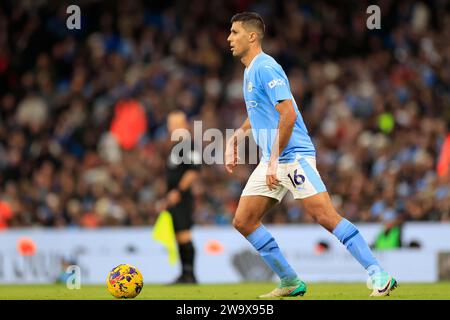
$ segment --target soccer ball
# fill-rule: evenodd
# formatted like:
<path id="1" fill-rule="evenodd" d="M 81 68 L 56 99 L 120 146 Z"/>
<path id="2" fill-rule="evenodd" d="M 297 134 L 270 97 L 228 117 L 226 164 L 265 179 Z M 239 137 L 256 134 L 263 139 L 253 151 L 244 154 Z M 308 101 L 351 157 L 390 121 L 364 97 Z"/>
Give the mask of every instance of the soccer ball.
<path id="1" fill-rule="evenodd" d="M 128 264 L 120 264 L 109 272 L 106 283 L 108 291 L 116 298 L 134 298 L 141 292 L 143 285 L 143 279 L 142 275 L 139 270 L 135 267 Z"/>

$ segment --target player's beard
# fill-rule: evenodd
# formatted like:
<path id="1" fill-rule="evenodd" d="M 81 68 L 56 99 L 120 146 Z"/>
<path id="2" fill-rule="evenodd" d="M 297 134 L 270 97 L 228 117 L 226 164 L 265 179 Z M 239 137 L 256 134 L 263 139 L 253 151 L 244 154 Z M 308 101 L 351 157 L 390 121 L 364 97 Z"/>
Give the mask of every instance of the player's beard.
<path id="1" fill-rule="evenodd" d="M 241 59 L 246 56 L 247 52 L 248 54 L 248 48 L 247 50 L 243 50 L 239 53 L 234 50 L 233 53 L 233 55 L 237 58 Z"/>
<path id="2" fill-rule="evenodd" d="M 237 50 L 236 51 L 236 47 L 234 47 L 232 51 L 232 53 L 233 57 L 238 58 L 240 58 L 240 56 Z"/>

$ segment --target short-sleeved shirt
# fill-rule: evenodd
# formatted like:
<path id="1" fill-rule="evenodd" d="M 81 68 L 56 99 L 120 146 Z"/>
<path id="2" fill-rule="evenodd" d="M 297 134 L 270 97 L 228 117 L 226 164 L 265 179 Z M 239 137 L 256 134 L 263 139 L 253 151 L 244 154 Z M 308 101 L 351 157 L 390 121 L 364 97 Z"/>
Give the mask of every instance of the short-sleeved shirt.
<path id="1" fill-rule="evenodd" d="M 275 139 L 279 122 L 279 113 L 275 108 L 277 104 L 284 100 L 291 99 L 297 114 L 297 118 L 289 141 L 279 158 L 280 163 L 294 162 L 299 156 L 311 156 L 315 157 L 316 154 L 314 146 L 294 98 L 291 92 L 288 79 L 282 67 L 270 56 L 261 51 L 252 61 L 248 67 L 244 70 L 243 92 L 248 115 L 255 141 L 262 151 L 262 161 L 269 162 L 272 146 Z"/>
<path id="2" fill-rule="evenodd" d="M 168 191 L 179 187 L 179 184 L 184 174 L 189 170 L 201 171 L 201 157 L 194 144 L 193 141 L 183 140 L 183 144 L 190 147 L 183 148 L 180 152 L 177 152 L 172 149 L 167 158 L 166 166 L 167 188 Z M 194 208 L 194 199 L 190 188 L 189 188 L 181 193 L 181 200 L 177 205 L 168 208 L 174 219 L 175 230 L 182 230 L 189 229 L 192 224 L 193 224 L 192 215 Z"/>
<path id="3" fill-rule="evenodd" d="M 172 189 L 177 188 L 185 172 L 189 170 L 193 170 L 200 171 L 201 165 L 201 156 L 197 149 L 192 141 L 187 140 L 183 140 L 183 144 L 186 146 L 190 146 L 190 148 L 182 148 L 178 154 L 173 148 L 167 158 L 166 166 L 167 186 L 169 191 Z M 190 194 L 190 189 L 186 191 Z M 187 154 L 184 154 L 184 151 L 187 151 Z"/>

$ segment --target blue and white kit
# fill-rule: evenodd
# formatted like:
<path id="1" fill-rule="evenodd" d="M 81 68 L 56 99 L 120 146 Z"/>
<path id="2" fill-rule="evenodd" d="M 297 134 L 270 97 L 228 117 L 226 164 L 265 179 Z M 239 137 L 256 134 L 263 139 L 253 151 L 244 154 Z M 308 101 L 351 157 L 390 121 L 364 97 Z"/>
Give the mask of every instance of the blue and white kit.
<path id="1" fill-rule="evenodd" d="M 249 120 L 252 128 L 252 133 L 257 145 L 262 149 L 262 160 L 250 177 L 243 191 L 241 196 L 260 195 L 271 197 L 281 201 L 288 190 L 292 192 L 295 199 L 301 199 L 327 190 L 326 189 L 316 168 L 315 149 L 304 122 L 290 89 L 288 78 L 280 65 L 270 56 L 261 51 L 244 71 L 243 92 Z M 279 113 L 275 107 L 280 101 L 291 99 L 297 113 L 297 118 L 290 138 L 286 146 L 280 155 L 277 176 L 282 185 L 271 191 L 266 184 L 266 176 L 269 159 L 279 123 Z"/>

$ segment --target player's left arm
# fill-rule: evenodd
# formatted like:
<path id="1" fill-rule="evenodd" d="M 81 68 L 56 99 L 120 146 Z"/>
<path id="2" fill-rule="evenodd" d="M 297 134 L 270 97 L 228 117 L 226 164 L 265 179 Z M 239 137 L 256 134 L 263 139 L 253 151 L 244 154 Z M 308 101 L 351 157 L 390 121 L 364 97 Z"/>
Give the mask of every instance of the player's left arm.
<path id="1" fill-rule="evenodd" d="M 271 102 L 275 107 L 279 114 L 279 120 L 277 134 L 271 149 L 271 152 L 268 169 L 266 175 L 266 183 L 270 189 L 276 188 L 280 182 L 276 175 L 279 157 L 287 145 L 291 136 L 297 118 L 297 114 L 292 99 L 292 95 L 289 88 L 287 76 L 279 65 L 269 63 L 260 67 L 259 74 L 264 90 Z"/>
<path id="2" fill-rule="evenodd" d="M 276 109 L 279 113 L 279 120 L 277 134 L 271 149 L 271 152 L 268 169 L 266 176 L 266 182 L 270 189 L 274 188 L 280 184 L 280 182 L 276 175 L 278 164 L 279 155 L 283 152 L 289 141 L 292 134 L 293 129 L 297 119 L 297 114 L 294 106 L 291 99 L 287 99 L 282 101 L 281 101 L 276 105 Z"/>
<path id="3" fill-rule="evenodd" d="M 277 133 L 278 133 L 276 137 L 273 145 L 271 151 L 270 161 L 278 161 L 279 156 L 288 144 L 290 138 L 295 124 L 297 119 L 297 114 L 294 106 L 291 99 L 287 99 L 282 101 L 276 105 L 276 109 L 279 113 L 279 121 Z"/>

